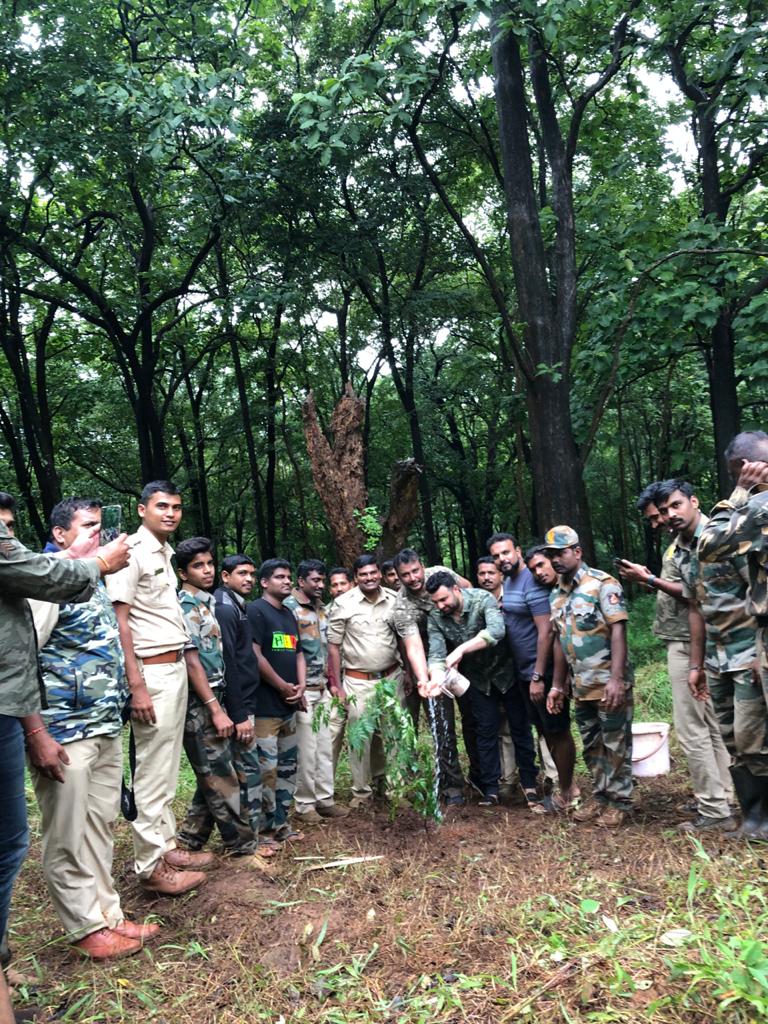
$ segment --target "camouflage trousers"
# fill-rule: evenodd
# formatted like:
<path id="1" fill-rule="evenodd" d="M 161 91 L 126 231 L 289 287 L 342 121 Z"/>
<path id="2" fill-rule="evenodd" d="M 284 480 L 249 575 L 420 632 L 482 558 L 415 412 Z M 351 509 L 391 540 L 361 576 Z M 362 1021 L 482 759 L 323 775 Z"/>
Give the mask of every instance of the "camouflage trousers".
<path id="1" fill-rule="evenodd" d="M 583 742 L 583 756 L 592 777 L 593 795 L 598 802 L 616 806 L 623 810 L 630 810 L 633 785 L 631 766 L 633 705 L 631 691 L 624 706 L 614 711 L 607 711 L 602 708 L 599 700 L 574 700 L 574 716 Z"/>
<path id="2" fill-rule="evenodd" d="M 277 836 L 289 830 L 288 816 L 295 790 L 297 769 L 298 749 L 296 734 L 295 713 L 287 717 L 255 717 L 255 738 L 257 742 L 263 789 L 262 802 L 261 831 L 273 831 Z"/>
<path id="3" fill-rule="evenodd" d="M 176 837 L 180 844 L 192 850 L 200 850 L 208 840 L 215 825 L 221 834 L 224 847 L 231 852 L 250 852 L 256 848 L 255 836 L 247 816 L 241 814 L 241 786 L 234 760 L 234 746 L 231 739 L 218 737 L 212 723 L 210 714 L 196 695 L 190 690 L 183 739 L 184 750 L 197 779 L 197 786 L 185 819 Z"/>
<path id="4" fill-rule="evenodd" d="M 735 764 L 747 767 L 753 775 L 768 776 L 768 717 L 765 697 L 762 686 L 754 681 L 751 666 L 731 672 L 718 672 L 706 666 L 706 675 L 714 709 L 725 745 Z"/>
<path id="5" fill-rule="evenodd" d="M 254 837 L 258 837 L 261 825 L 263 790 L 259 744 L 255 733 L 253 739 L 247 744 L 234 741 L 232 745 L 234 767 L 238 778 L 240 793 L 240 811 L 242 818 L 248 822 Z M 255 727 L 256 718 L 249 716 L 250 724 Z"/>

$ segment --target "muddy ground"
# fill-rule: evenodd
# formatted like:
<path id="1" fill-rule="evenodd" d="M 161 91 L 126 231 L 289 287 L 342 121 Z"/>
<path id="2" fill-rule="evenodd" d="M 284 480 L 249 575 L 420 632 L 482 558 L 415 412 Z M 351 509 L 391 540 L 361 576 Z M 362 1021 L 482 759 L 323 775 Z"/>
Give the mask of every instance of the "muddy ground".
<path id="1" fill-rule="evenodd" d="M 699 855 L 691 840 L 675 831 L 688 795 L 682 775 L 676 774 L 641 784 L 633 823 L 612 833 L 562 817 L 536 818 L 522 804 L 490 809 L 471 804 L 448 815 L 441 826 L 425 825 L 408 809 L 390 821 L 385 810 L 363 813 L 306 832 L 306 839 L 279 854 L 272 879 L 243 862 L 222 861 L 199 891 L 177 900 L 149 898 L 139 890 L 130 867 L 128 826 L 119 824 L 116 878 L 128 916 L 161 920 L 163 933 L 138 956 L 102 967 L 73 958 L 51 909 L 39 870 L 37 840 L 16 888 L 12 939 L 18 968 L 40 976 L 35 997 L 51 1020 L 102 1021 L 161 1021 L 170 1024 L 269 1021 L 502 1021 L 511 1019 L 701 1021 L 714 1011 L 690 1004 L 658 937 L 684 918 L 686 881 L 692 860 L 701 858 L 713 877 L 763 878 L 763 851 L 717 837 L 705 839 Z M 332 860 L 358 855 L 382 858 L 342 868 L 318 867 Z"/>

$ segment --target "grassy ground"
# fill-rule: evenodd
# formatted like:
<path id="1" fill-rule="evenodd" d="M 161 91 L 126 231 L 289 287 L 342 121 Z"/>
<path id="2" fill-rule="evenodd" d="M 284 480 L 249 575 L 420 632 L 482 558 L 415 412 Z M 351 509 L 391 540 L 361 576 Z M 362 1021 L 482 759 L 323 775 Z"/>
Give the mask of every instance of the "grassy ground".
<path id="1" fill-rule="evenodd" d="M 645 781 L 638 787 L 636 820 L 627 828 L 611 834 L 561 818 L 538 820 L 522 806 L 486 810 L 472 805 L 428 829 L 408 810 L 391 823 L 385 815 L 357 815 L 309 833 L 305 842 L 284 853 L 272 880 L 240 863 L 219 866 L 199 893 L 177 900 L 148 900 L 136 887 L 130 869 L 130 840 L 126 823 L 118 825 L 116 875 L 127 912 L 136 917 L 155 916 L 164 923 L 162 937 L 139 956 L 103 968 L 72 960 L 49 905 L 39 871 L 37 839 L 16 889 L 13 922 L 17 966 L 43 975 L 38 998 L 54 1020 L 180 1024 L 401 1022 L 502 1022 L 524 1020 L 569 1024 L 591 1021 L 660 1024 L 763 1020 L 768 1012 L 768 951 L 762 940 L 768 926 L 762 849 L 714 837 L 700 844 L 674 831 L 687 790 L 679 762 L 669 777 Z M 632 646 L 637 667 L 637 718 L 669 720 L 669 701 L 660 648 L 648 637 L 649 601 L 633 606 Z M 346 868 L 321 867 L 333 859 L 349 855 L 381 858 Z M 182 810 L 192 782 L 186 770 L 178 810 Z"/>

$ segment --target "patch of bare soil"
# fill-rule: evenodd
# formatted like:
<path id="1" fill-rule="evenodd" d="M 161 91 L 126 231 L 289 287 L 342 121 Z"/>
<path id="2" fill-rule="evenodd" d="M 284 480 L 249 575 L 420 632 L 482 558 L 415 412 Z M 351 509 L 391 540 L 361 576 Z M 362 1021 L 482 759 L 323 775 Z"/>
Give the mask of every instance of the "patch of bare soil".
<path id="1" fill-rule="evenodd" d="M 613 833 L 560 816 L 538 818 L 523 806 L 452 809 L 441 826 L 427 825 L 408 809 L 390 821 L 385 811 L 356 813 L 313 830 L 274 859 L 273 878 L 239 860 L 222 860 L 200 891 L 177 900 L 149 898 L 139 888 L 130 869 L 128 826 L 118 826 L 117 881 L 128 916 L 140 919 L 152 914 L 163 923 L 162 935 L 139 956 L 103 967 L 73 959 L 63 939 L 40 876 L 36 842 L 16 889 L 12 940 L 20 970 L 37 964 L 43 977 L 38 998 L 53 1020 L 106 1021 L 161 1021 L 167 1024 L 221 1024 L 257 1021 L 356 1021 L 400 1019 L 397 1009 L 409 992 L 472 974 L 489 980 L 462 995 L 461 1010 L 446 1005 L 433 1020 L 504 1021 L 526 1011 L 525 1002 L 552 1021 L 583 1020 L 606 1004 L 599 958 L 587 964 L 571 958 L 562 965 L 543 959 L 539 949 L 547 934 L 546 903 L 563 908 L 609 888 L 622 893 L 624 906 L 645 913 L 664 912 L 671 880 L 686 877 L 694 850 L 689 839 L 674 832 L 686 794 L 681 778 L 672 776 L 639 786 L 634 821 Z M 625 1002 L 629 1021 L 671 984 L 650 972 L 646 986 Z M 493 977 L 509 978 L 513 969 L 519 1007 L 496 991 Z M 703 840 L 712 857 L 733 854 L 733 842 L 714 837 Z M 332 860 L 358 857 L 379 857 L 345 867 L 321 867 Z M 678 1012 L 652 1020 L 701 1020 Z M 567 1005 L 575 1016 L 562 1016 Z"/>

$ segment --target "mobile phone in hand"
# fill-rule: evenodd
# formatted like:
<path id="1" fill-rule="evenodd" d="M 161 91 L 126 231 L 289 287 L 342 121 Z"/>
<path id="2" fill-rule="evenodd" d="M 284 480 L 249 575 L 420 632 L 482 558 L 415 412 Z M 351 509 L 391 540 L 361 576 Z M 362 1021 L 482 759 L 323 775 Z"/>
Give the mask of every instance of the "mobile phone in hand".
<path id="1" fill-rule="evenodd" d="M 102 513 L 100 535 L 100 544 L 103 546 L 114 540 L 123 532 L 122 527 L 122 510 L 121 505 L 107 505 L 102 507 Z"/>

